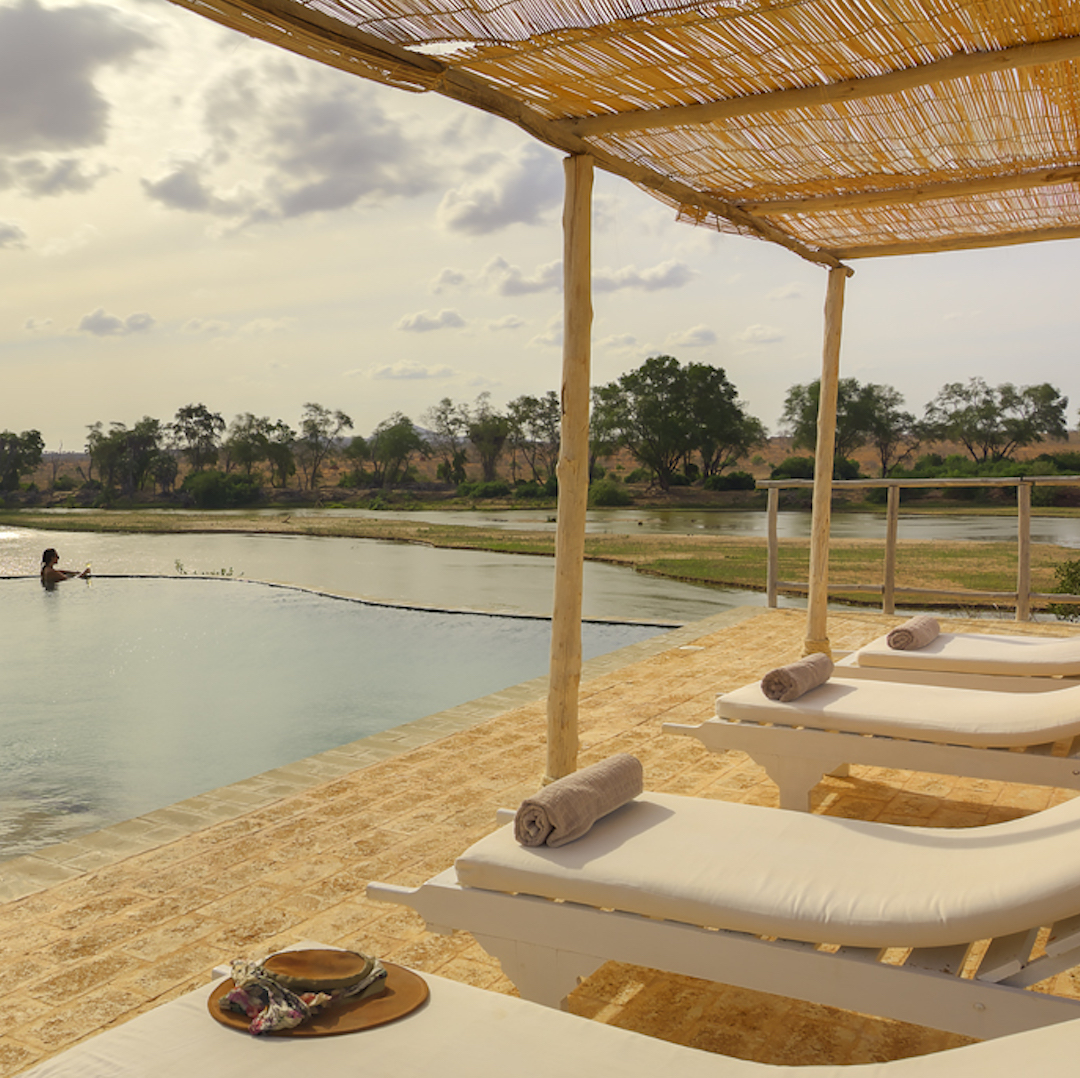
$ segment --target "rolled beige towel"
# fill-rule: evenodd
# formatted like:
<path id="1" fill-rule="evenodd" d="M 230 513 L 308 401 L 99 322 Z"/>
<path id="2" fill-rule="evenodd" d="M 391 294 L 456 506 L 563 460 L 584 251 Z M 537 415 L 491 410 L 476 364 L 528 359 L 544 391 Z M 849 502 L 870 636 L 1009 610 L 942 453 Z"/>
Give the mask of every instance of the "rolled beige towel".
<path id="1" fill-rule="evenodd" d="M 827 681 L 833 670 L 833 664 L 830 658 L 822 653 L 815 653 L 795 662 L 769 671 L 763 678 L 761 684 L 762 691 L 769 699 L 781 702 L 790 702 Z"/>
<path id="2" fill-rule="evenodd" d="M 912 650 L 924 647 L 934 640 L 940 633 L 940 624 L 934 617 L 927 615 L 918 615 L 890 631 L 886 638 L 887 645 L 891 648 L 897 650 Z"/>
<path id="3" fill-rule="evenodd" d="M 642 793 L 644 787 L 642 765 L 638 759 L 628 754 L 619 754 L 553 782 L 522 802 L 515 817 L 514 826 L 515 839 L 524 846 L 561 846 L 583 836 L 596 821 Z"/>

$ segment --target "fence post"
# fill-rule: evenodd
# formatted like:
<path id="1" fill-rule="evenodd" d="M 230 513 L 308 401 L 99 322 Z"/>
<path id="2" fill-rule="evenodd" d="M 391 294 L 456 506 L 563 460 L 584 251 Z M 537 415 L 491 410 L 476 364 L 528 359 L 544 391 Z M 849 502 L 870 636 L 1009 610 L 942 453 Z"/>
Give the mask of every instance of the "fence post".
<path id="1" fill-rule="evenodd" d="M 778 518 L 779 488 L 772 487 L 768 489 L 767 511 L 767 608 L 777 608 L 778 562 Z"/>
<path id="2" fill-rule="evenodd" d="M 1032 483 L 1020 482 L 1017 489 L 1018 517 L 1018 551 L 1016 617 L 1017 622 L 1030 620 L 1030 594 L 1031 590 L 1030 573 L 1031 550 L 1030 529 L 1031 491 Z"/>
<path id="3" fill-rule="evenodd" d="M 900 491 L 899 485 L 888 486 L 883 591 L 883 613 L 892 616 L 895 612 L 895 579 Z"/>

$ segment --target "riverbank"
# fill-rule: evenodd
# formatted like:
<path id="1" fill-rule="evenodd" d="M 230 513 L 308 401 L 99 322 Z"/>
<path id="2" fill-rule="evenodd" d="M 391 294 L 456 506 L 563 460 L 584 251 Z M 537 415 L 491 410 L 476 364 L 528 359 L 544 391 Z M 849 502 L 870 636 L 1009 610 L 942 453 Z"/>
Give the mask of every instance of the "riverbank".
<path id="1" fill-rule="evenodd" d="M 0 511 L 0 524 L 54 531 L 153 534 L 231 534 L 301 536 L 378 540 L 446 548 L 543 557 L 554 556 L 553 532 L 454 524 L 450 513 L 446 524 L 417 520 L 281 514 L 99 510 L 57 513 L 47 510 Z M 636 572 L 695 585 L 763 591 L 766 585 L 766 542 L 758 537 L 704 535 L 665 534 L 587 534 L 584 556 L 593 561 L 631 568 Z M 952 540 L 900 540 L 897 555 L 897 586 L 1006 592 L 1016 588 L 1016 543 Z M 830 577 L 834 582 L 861 585 L 881 583 L 883 547 L 879 539 L 835 539 L 830 543 Z M 1056 587 L 1055 567 L 1076 557 L 1076 550 L 1055 544 L 1037 543 L 1032 545 L 1031 570 L 1033 591 L 1050 592 Z M 779 575 L 781 580 L 804 581 L 808 576 L 809 540 L 796 538 L 781 541 Z M 866 604 L 865 594 L 836 597 Z M 963 605 L 973 608 L 992 604 L 973 600 Z"/>

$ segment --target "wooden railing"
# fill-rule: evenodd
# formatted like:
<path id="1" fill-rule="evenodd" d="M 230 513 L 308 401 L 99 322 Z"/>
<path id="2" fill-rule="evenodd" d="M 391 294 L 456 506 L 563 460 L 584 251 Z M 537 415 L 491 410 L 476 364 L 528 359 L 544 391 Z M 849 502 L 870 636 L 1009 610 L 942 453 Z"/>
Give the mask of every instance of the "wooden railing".
<path id="1" fill-rule="evenodd" d="M 1080 595 L 1032 592 L 1030 580 L 1031 542 L 1030 535 L 1031 491 L 1034 486 L 1080 486 L 1080 476 L 1031 476 L 1002 478 L 869 479 L 834 481 L 833 488 L 837 490 L 860 488 L 886 488 L 885 541 L 882 584 L 829 584 L 828 593 L 861 594 L 881 594 L 883 614 L 894 614 L 897 593 L 909 597 L 931 599 L 974 599 L 991 600 L 1015 607 L 1017 621 L 1030 620 L 1032 602 L 1080 603 Z M 1017 586 L 1015 591 L 1005 592 L 919 588 L 896 585 L 896 554 L 901 488 L 988 487 L 1017 487 Z M 778 591 L 805 592 L 810 588 L 807 582 L 779 581 L 779 552 L 778 533 L 779 493 L 781 489 L 813 488 L 813 480 L 758 480 L 756 488 L 768 490 L 767 553 L 767 604 L 776 608 Z"/>

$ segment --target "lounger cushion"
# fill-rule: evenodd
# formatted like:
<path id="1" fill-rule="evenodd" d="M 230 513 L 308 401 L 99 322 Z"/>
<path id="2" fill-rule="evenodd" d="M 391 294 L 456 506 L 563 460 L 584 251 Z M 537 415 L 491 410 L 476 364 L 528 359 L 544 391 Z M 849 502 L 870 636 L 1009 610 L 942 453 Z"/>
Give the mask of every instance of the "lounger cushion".
<path id="1" fill-rule="evenodd" d="M 828 683 L 787 704 L 768 700 L 757 683 L 716 697 L 716 714 L 723 719 L 798 726 L 978 747 L 1014 747 L 1049 743 L 1080 734 L 1080 684 L 1066 683 L 1046 691 L 1023 693 L 938 686 L 916 683 L 834 677 Z"/>
<path id="2" fill-rule="evenodd" d="M 204 987 L 74 1046 L 26 1072 L 23 1078 L 228 1078 L 251 1074 L 264 1078 L 293 1078 L 305 1074 L 339 1078 L 433 1078 L 553 1078 L 654 1078 L 667 1075 L 689 1078 L 1010 1078 L 1028 1070 L 1047 1075 L 1071 1075 L 1080 1052 L 1080 1021 L 1066 1022 L 1025 1033 L 924 1056 L 861 1066 L 769 1066 L 685 1047 L 425 973 L 432 994 L 427 1005 L 405 1019 L 346 1037 L 257 1039 L 219 1025 L 208 1016 Z"/>
<path id="3" fill-rule="evenodd" d="M 1024 930 L 1080 912 L 1080 799 L 1022 819 L 979 828 L 949 829 L 906 827 L 811 815 L 705 799 L 649 793 L 603 819 L 582 840 L 559 849 L 521 847 L 514 840 L 511 827 L 504 827 L 471 847 L 455 862 L 458 881 L 464 886 L 564 900 L 692 924 L 805 941 L 870 947 L 951 945 Z"/>
<path id="4" fill-rule="evenodd" d="M 943 633 L 925 647 L 916 650 L 900 651 L 888 647 L 885 636 L 876 639 L 853 653 L 857 664 L 862 666 L 917 670 L 936 670 L 960 673 L 995 674 L 1026 676 L 1080 676 L 1080 638 L 1055 639 L 987 634 L 955 634 Z"/>
<path id="5" fill-rule="evenodd" d="M 86 1041 L 28 1071 L 23 1078 L 293 1078 L 507 1078 L 634 1078 L 674 1075 L 687 1078 L 758 1078 L 789 1073 L 688 1048 L 424 973 L 431 993 L 428 1003 L 404 1019 L 348 1036 L 259 1038 L 217 1024 L 207 1012 L 207 989 L 200 989 Z M 805 1073 L 841 1078 L 843 1067 L 809 1067 Z M 1080 1044 L 1080 1026 L 1071 1040 Z"/>

